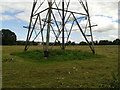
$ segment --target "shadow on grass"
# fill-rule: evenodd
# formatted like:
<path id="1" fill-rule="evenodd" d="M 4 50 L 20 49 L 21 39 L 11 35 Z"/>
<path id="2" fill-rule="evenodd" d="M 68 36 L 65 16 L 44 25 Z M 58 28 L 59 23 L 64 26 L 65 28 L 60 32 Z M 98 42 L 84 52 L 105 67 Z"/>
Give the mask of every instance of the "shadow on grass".
<path id="1" fill-rule="evenodd" d="M 14 52 L 10 54 L 13 55 L 18 56 L 24 58 L 28 60 L 35 61 L 44 62 L 42 63 L 57 62 L 69 61 L 78 60 L 83 60 L 95 58 L 99 58 L 104 57 L 104 56 L 96 54 L 93 54 L 89 52 L 84 52 L 77 50 L 63 50 L 65 51 L 61 50 L 54 50 L 50 51 L 49 57 L 48 58 L 44 58 L 44 54 L 42 50 L 32 50 L 34 51 L 20 52 Z"/>

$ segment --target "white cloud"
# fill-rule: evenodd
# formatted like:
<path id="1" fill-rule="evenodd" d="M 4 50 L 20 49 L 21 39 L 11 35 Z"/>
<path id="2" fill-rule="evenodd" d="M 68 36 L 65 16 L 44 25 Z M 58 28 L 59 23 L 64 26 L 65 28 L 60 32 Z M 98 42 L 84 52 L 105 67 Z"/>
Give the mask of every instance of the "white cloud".
<path id="1" fill-rule="evenodd" d="M 116 35 L 103 35 L 105 36 L 97 37 L 99 36 L 94 36 L 94 41 L 99 40 L 107 40 L 112 41 L 118 38 L 118 36 Z"/>
<path id="2" fill-rule="evenodd" d="M 26 17 L 29 16 L 30 13 L 26 12 L 21 12 L 23 13 L 20 13 L 14 16 L 17 18 L 23 21 L 28 22 L 30 21 L 30 17 Z"/>
<path id="3" fill-rule="evenodd" d="M 33 2 L 33 0 L 20 0 L 22 1 L 18 0 L 4 0 L 0 1 L 1 2 L 6 2 L 4 3 L 9 2 L 7 3 L 12 2 Z"/>
<path id="4" fill-rule="evenodd" d="M 86 1 L 93 2 L 113 2 L 113 0 L 94 0 L 90 1 L 92 0 L 88 0 Z M 15 1 L 11 0 L 3 0 L 0 2 L 20 2 L 19 0 L 13 0 Z M 21 0 L 21 2 L 28 2 L 33 2 L 33 0 Z M 118 2 L 120 0 L 114 0 L 114 2 Z M 58 2 L 60 0 L 55 0 Z M 39 0 L 42 1 L 44 0 Z M 68 1 L 70 0 L 65 0 Z M 85 1 L 87 0 L 82 0 Z"/>
<path id="5" fill-rule="evenodd" d="M 95 29 L 96 32 L 102 32 L 111 31 L 109 30 L 117 31 L 118 29 L 118 23 L 117 22 L 113 22 L 112 18 L 101 16 L 95 16 L 91 17 L 91 20 L 92 24 L 97 24 L 98 26 L 92 29 Z"/>
<path id="6" fill-rule="evenodd" d="M 104 0 L 106 1 L 102 0 L 101 1 L 99 0 L 88 0 L 88 4 L 91 17 L 92 24 L 97 24 L 98 26 L 94 28 L 93 29 L 93 30 L 95 34 L 104 33 L 105 31 L 106 35 L 105 37 L 103 34 L 103 37 L 99 37 L 98 39 L 102 38 L 111 39 L 116 38 L 117 36 L 118 29 L 117 26 L 118 28 L 117 22 L 112 22 L 118 20 L 118 0 Z M 14 20 L 12 19 L 17 18 L 23 21 L 28 22 L 29 22 L 30 14 L 32 7 L 32 1 L 34 0 L 20 0 L 22 1 L 16 0 L 2 0 L 2 3 L 0 3 L 0 13 L 8 12 L 10 13 L 14 13 L 17 11 L 23 11 L 20 13 L 16 13 L 17 14 L 13 16 L 7 15 L 3 15 L 2 13 L 2 18 L 0 18 L 0 20 Z M 81 10 L 80 8 L 82 7 L 78 4 L 78 0 L 71 0 L 70 6 L 69 10 L 73 10 L 77 12 L 81 12 L 85 13 L 82 8 Z M 55 16 L 56 16 L 58 21 L 60 21 L 60 17 L 57 11 L 55 11 Z M 43 5 L 41 10 L 42 10 L 47 7 L 47 3 L 46 3 Z M 42 18 L 46 18 L 45 17 L 46 12 L 44 13 L 42 13 L 41 16 Z M 75 29 L 79 28 L 76 25 L 72 28 Z M 68 24 L 67 23 L 66 27 L 70 27 L 72 25 Z M 74 38 L 72 38 L 72 40 L 77 40 Z M 100 16 L 95 16 L 97 15 L 102 15 Z M 80 25 L 84 26 L 83 24 Z M 44 0 L 39 0 L 42 1 Z M 65 0 L 68 1 L 70 0 Z M 69 15 L 68 13 L 67 16 Z M 82 21 L 81 23 L 83 23 Z M 56 28 L 55 26 L 54 28 Z M 112 18 L 109 18 L 110 17 Z"/>
<path id="7" fill-rule="evenodd" d="M 118 2 L 89 2 L 89 11 L 91 16 L 96 15 L 100 15 L 112 17 L 113 20 L 118 20 Z"/>

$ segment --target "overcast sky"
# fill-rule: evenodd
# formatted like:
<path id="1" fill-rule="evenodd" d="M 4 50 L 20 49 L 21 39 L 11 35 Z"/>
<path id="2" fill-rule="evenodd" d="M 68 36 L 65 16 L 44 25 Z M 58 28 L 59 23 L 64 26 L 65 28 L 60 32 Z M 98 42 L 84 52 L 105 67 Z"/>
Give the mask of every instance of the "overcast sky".
<path id="1" fill-rule="evenodd" d="M 117 38 L 118 38 L 118 4 L 118 0 L 87 0 L 88 2 L 90 16 L 91 22 L 94 26 L 96 24 L 99 26 L 92 28 L 93 32 L 94 41 L 95 40 L 113 40 Z M 28 29 L 23 28 L 23 26 L 27 26 L 29 22 L 30 14 L 32 6 L 32 0 L 1 0 L 0 3 L 0 29 L 9 29 L 13 31 L 17 35 L 17 39 L 20 40 L 26 40 L 27 30 Z M 77 11 L 82 12 L 83 12 L 80 6 L 80 4 L 78 4 L 78 0 L 71 0 L 71 5 L 70 3 L 69 10 Z M 74 31 L 70 38 L 71 41 L 80 42 L 80 41 L 84 41 L 84 39 L 78 31 Z M 47 3 L 45 3 L 41 9 L 42 11 L 42 9 L 47 7 Z M 53 36 L 52 32 L 51 35 L 51 39 L 52 41 Z M 66 25 L 66 27 L 70 25 L 72 24 L 70 23 Z M 79 23 L 84 23 L 84 21 L 82 21 Z M 40 17 L 44 17 L 44 13 L 43 15 Z M 39 37 L 37 40 L 41 40 Z M 68 0 L 67 0 L 65 1 L 70 1 Z M 57 17 L 57 12 L 56 15 Z M 60 0 L 56 0 L 58 1 Z"/>

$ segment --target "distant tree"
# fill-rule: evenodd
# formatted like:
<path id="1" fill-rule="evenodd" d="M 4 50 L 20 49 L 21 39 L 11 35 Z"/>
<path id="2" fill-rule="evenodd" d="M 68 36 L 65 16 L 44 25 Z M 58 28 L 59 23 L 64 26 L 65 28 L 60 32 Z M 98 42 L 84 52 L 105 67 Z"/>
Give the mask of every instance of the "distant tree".
<path id="1" fill-rule="evenodd" d="M 67 45 L 71 45 L 71 41 L 69 41 L 65 44 Z"/>
<path id="2" fill-rule="evenodd" d="M 74 42 L 72 42 L 71 45 L 76 45 L 76 43 Z"/>
<path id="3" fill-rule="evenodd" d="M 98 41 L 95 41 L 94 44 L 97 45 L 99 44 Z"/>
<path id="4" fill-rule="evenodd" d="M 2 38 L 2 45 L 14 45 L 16 42 L 16 38 L 17 38 L 14 32 L 12 32 L 8 29 L 2 29 L 0 32 L 1 33 L 1 37 L 0 38 Z"/>
<path id="5" fill-rule="evenodd" d="M 117 39 L 113 41 L 113 44 L 116 45 L 120 45 L 120 39 Z"/>
<path id="6" fill-rule="evenodd" d="M 104 40 L 100 40 L 99 43 L 99 45 L 111 45 L 112 43 L 112 41 Z"/>
<path id="7" fill-rule="evenodd" d="M 109 45 L 113 45 L 113 42 L 111 41 L 109 41 Z"/>
<path id="8" fill-rule="evenodd" d="M 16 41 L 16 45 L 25 45 L 27 43 L 24 41 Z"/>
<path id="9" fill-rule="evenodd" d="M 57 43 L 56 41 L 54 45 L 61 45 L 60 41 L 57 41 Z"/>
<path id="10" fill-rule="evenodd" d="M 87 43 L 83 41 L 78 44 L 80 45 L 87 45 Z"/>

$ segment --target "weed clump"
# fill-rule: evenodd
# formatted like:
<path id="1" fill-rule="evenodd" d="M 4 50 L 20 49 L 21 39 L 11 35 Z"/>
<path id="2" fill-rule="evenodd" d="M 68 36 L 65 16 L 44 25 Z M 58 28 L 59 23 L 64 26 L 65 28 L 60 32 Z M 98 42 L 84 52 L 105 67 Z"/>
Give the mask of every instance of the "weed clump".
<path id="1" fill-rule="evenodd" d="M 12 58 L 6 58 L 2 59 L 2 62 L 13 62 L 15 60 Z"/>

